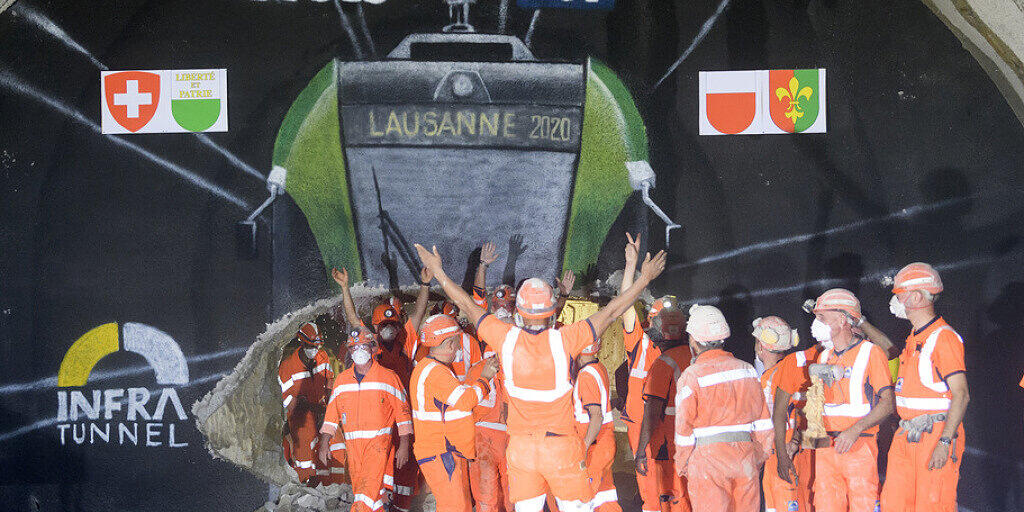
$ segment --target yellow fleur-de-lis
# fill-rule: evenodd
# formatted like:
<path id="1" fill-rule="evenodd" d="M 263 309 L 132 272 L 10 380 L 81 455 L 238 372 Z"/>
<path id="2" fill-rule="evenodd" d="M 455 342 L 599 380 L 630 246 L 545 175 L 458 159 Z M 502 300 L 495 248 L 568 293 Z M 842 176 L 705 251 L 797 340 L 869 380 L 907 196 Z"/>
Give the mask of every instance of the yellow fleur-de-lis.
<path id="1" fill-rule="evenodd" d="M 797 118 L 803 117 L 804 113 L 800 106 L 801 98 L 810 99 L 813 93 L 813 89 L 809 86 L 799 87 L 799 82 L 796 77 L 792 77 L 788 84 L 788 90 L 781 87 L 777 88 L 775 92 L 779 102 L 786 98 L 789 102 L 785 116 L 791 119 L 795 122 Z"/>

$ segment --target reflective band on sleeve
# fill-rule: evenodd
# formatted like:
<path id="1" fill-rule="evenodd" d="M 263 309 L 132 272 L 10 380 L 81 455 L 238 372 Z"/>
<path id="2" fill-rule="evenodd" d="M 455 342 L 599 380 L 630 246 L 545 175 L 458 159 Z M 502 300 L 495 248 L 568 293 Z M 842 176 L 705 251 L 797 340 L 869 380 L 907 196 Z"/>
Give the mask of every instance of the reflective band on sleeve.
<path id="1" fill-rule="evenodd" d="M 325 370 L 329 370 L 330 368 L 330 364 L 328 363 L 323 363 L 313 368 L 312 373 L 312 374 L 316 374 L 321 372 Z"/>
<path id="2" fill-rule="evenodd" d="M 365 495 L 361 494 L 355 494 L 354 496 L 355 500 L 362 503 L 372 510 L 370 511 L 376 510 L 382 508 L 383 504 L 382 500 L 377 500 L 375 501 L 371 498 Z"/>
<path id="3" fill-rule="evenodd" d="M 676 400 L 679 401 L 684 400 L 692 395 L 693 393 L 692 389 L 688 386 L 683 386 L 677 390 L 677 395 Z"/>
<path id="4" fill-rule="evenodd" d="M 291 402 L 292 402 L 294 396 L 290 395 L 283 400 L 283 405 L 286 409 Z"/>
<path id="5" fill-rule="evenodd" d="M 540 512 L 543 510 L 547 494 L 542 494 L 542 495 L 522 500 L 515 502 L 515 512 Z"/>
<path id="6" fill-rule="evenodd" d="M 803 352 L 796 352 L 795 355 L 796 362 L 798 367 L 803 367 L 806 365 L 807 361 L 806 354 Z"/>
<path id="7" fill-rule="evenodd" d="M 411 424 L 411 420 L 408 420 L 403 422 L 399 422 L 395 425 L 397 425 L 397 427 L 401 427 L 405 425 L 409 425 Z"/>
<path id="8" fill-rule="evenodd" d="M 393 486 L 394 484 L 393 476 L 389 474 L 385 474 L 382 481 L 385 485 L 389 486 Z"/>
<path id="9" fill-rule="evenodd" d="M 347 470 L 343 467 L 331 467 L 330 469 L 330 473 L 333 474 L 345 474 Z"/>
<path id="10" fill-rule="evenodd" d="M 403 402 L 406 402 L 405 392 L 386 383 L 374 382 L 363 382 L 365 383 L 345 384 L 335 387 L 331 395 L 331 401 L 342 393 L 351 392 L 355 392 L 373 390 L 386 392 L 394 396 Z"/>
<path id="11" fill-rule="evenodd" d="M 308 469 L 314 467 L 314 464 L 312 460 L 294 460 L 294 466 L 298 468 Z"/>
<path id="12" fill-rule="evenodd" d="M 502 431 L 506 431 L 507 429 L 505 424 L 492 422 L 485 422 L 481 421 L 474 424 L 479 427 L 486 428 L 494 430 Z"/>
<path id="13" fill-rule="evenodd" d="M 394 489 L 395 493 L 400 495 L 411 496 L 412 494 L 412 488 L 408 486 L 395 486 Z"/>
<path id="14" fill-rule="evenodd" d="M 454 406 L 465 392 L 470 388 L 465 385 L 460 385 L 455 387 L 445 401 L 448 405 Z"/>
<path id="15" fill-rule="evenodd" d="M 935 410 L 940 410 L 944 411 L 948 410 L 951 404 L 951 400 L 947 398 L 913 398 L 896 396 L 896 406 L 917 410 L 924 410 L 928 411 Z"/>
<path id="16" fill-rule="evenodd" d="M 392 429 L 389 425 L 389 427 L 375 431 L 371 430 L 345 432 L 345 436 L 346 440 L 361 439 L 370 439 L 385 435 L 391 435 Z"/>
<path id="17" fill-rule="evenodd" d="M 675 434 L 675 444 L 678 446 L 693 446 L 695 443 L 695 437 L 691 435 L 692 436 L 683 436 L 679 434 Z"/>
<path id="18" fill-rule="evenodd" d="M 334 451 L 344 450 L 347 448 L 346 447 L 345 443 L 335 443 L 330 445 L 329 450 Z"/>
<path id="19" fill-rule="evenodd" d="M 283 392 L 287 391 L 295 382 L 307 378 L 311 375 L 309 371 L 303 371 L 292 374 L 288 381 L 284 382 L 280 382 L 280 378 L 279 381 Z"/>
<path id="20" fill-rule="evenodd" d="M 747 378 L 758 379 L 757 371 L 752 368 L 737 369 L 714 373 L 697 378 L 698 386 L 705 387 Z"/>

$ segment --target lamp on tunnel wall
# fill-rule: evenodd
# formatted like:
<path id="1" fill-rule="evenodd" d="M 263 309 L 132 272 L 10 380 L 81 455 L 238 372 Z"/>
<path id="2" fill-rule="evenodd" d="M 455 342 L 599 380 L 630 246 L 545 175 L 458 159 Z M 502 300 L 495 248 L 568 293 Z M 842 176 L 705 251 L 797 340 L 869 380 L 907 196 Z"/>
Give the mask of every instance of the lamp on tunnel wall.
<path id="1" fill-rule="evenodd" d="M 265 201 L 244 220 L 237 222 L 235 228 L 235 244 L 237 258 L 243 260 L 254 260 L 258 255 L 258 226 L 256 219 L 278 196 L 284 193 L 287 175 L 287 170 L 279 166 L 274 166 L 267 179 L 267 188 L 270 195 Z"/>

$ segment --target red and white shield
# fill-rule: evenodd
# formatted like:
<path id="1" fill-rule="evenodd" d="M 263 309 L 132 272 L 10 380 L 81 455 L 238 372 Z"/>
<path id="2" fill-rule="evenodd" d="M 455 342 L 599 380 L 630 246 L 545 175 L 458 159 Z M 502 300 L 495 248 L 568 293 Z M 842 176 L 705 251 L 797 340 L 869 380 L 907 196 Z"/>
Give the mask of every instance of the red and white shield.
<path id="1" fill-rule="evenodd" d="M 142 128 L 152 119 L 156 112 L 160 97 L 160 74 L 138 71 L 126 71 L 105 75 L 104 80 L 105 104 L 113 119 L 120 125 L 131 132 L 135 132 Z"/>
<path id="2" fill-rule="evenodd" d="M 759 84 L 759 71 L 722 71 L 720 72 L 699 72 L 699 100 L 700 120 L 699 131 L 701 135 L 744 134 L 763 134 L 761 119 L 759 115 L 762 96 Z"/>

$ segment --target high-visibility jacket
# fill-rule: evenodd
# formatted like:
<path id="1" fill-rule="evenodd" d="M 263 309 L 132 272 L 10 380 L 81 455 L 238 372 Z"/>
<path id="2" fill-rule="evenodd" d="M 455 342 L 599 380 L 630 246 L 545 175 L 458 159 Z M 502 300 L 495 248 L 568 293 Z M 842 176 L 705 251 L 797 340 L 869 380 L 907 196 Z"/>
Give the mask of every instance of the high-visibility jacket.
<path id="1" fill-rule="evenodd" d="M 392 429 L 396 427 L 400 435 L 411 434 L 413 429 L 409 405 L 401 382 L 395 373 L 379 364 L 373 364 L 362 378 L 357 378 L 354 366 L 343 371 L 335 380 L 331 397 L 320 432 L 334 436 L 340 426 L 344 434 L 344 446 L 334 446 L 343 442 L 339 440 L 332 440 L 332 451 L 345 448 L 350 454 L 360 452 L 359 448 L 379 444 L 389 445 L 392 441 Z"/>
<path id="2" fill-rule="evenodd" d="M 503 432 L 507 431 L 502 412 L 506 403 L 505 393 L 501 383 L 503 378 L 502 372 L 499 370 L 497 374 L 488 381 L 489 391 L 478 403 L 473 410 L 474 419 L 478 428 L 485 428 Z M 482 378 L 481 374 L 486 362 L 482 361 L 473 365 L 466 380 L 472 382 Z"/>
<path id="3" fill-rule="evenodd" d="M 713 349 L 700 354 L 692 364 L 681 373 L 675 397 L 675 465 L 678 473 L 687 476 L 689 460 L 695 449 L 721 441 L 728 443 L 741 443 L 748 439 L 750 443 L 745 452 L 759 464 L 766 458 L 772 444 L 773 426 L 756 371 L 750 364 L 734 358 L 732 354 L 720 349 Z"/>
<path id="4" fill-rule="evenodd" d="M 625 405 L 621 415 L 623 421 L 639 424 L 641 423 L 644 409 L 643 392 L 644 385 L 651 367 L 662 353 L 653 343 L 640 326 L 638 319 L 630 330 L 626 325 L 623 329 L 623 336 L 629 372 Z"/>
<path id="5" fill-rule="evenodd" d="M 467 333 L 463 332 L 461 336 L 461 341 L 459 349 L 456 353 L 456 359 L 451 363 L 451 368 L 457 379 L 461 382 L 466 381 L 471 367 L 481 361 L 482 357 L 480 348 L 480 344 L 477 338 Z"/>
<path id="6" fill-rule="evenodd" d="M 806 430 L 806 419 L 800 414 L 806 403 L 806 391 L 810 387 L 809 364 L 816 362 L 823 348 L 816 344 L 807 349 L 789 354 L 779 363 L 779 369 L 774 379 L 775 385 L 790 395 L 790 405 L 791 417 L 796 419 L 795 429 L 800 430 Z"/>
<path id="7" fill-rule="evenodd" d="M 839 366 L 842 371 L 842 377 L 830 385 L 824 385 L 824 398 L 823 423 L 827 431 L 836 433 L 844 431 L 869 413 L 871 409 L 877 402 L 879 394 L 885 389 L 892 386 L 886 355 L 882 349 L 868 341 L 860 340 L 841 353 L 833 348 L 823 350 L 818 359 L 819 363 Z M 877 425 L 864 431 L 861 435 L 873 435 L 879 430 Z"/>
<path id="8" fill-rule="evenodd" d="M 489 393 L 490 389 L 486 381 L 482 379 L 464 384 L 460 383 L 448 366 L 428 356 L 418 363 L 412 374 L 411 404 L 415 435 L 413 450 L 418 461 L 448 452 L 453 451 L 468 459 L 475 458 L 473 407 Z"/>
<path id="9" fill-rule="evenodd" d="M 573 389 L 573 395 L 574 415 L 576 419 L 578 432 L 581 438 L 585 436 L 590 423 L 590 418 L 587 406 L 596 405 L 600 408 L 602 419 L 602 426 L 598 436 L 613 429 L 613 417 L 610 405 L 610 388 L 608 372 L 600 362 L 595 361 L 585 365 L 579 369 Z"/>
<path id="10" fill-rule="evenodd" d="M 683 371 L 689 366 L 692 356 L 688 345 L 680 345 L 667 350 L 659 356 L 651 366 L 648 376 L 643 389 L 643 397 L 645 402 L 651 397 L 665 400 L 664 421 L 657 428 L 656 433 L 667 435 L 667 439 L 671 442 L 675 419 L 675 399 L 677 382 Z"/>
<path id="11" fill-rule="evenodd" d="M 597 334 L 589 320 L 583 320 L 558 329 L 545 329 L 538 331 L 523 329 L 507 324 L 490 314 L 486 314 L 479 320 L 477 328 L 478 336 L 500 356 L 504 378 L 504 388 L 508 397 L 509 408 L 507 424 L 509 435 L 551 432 L 562 435 L 575 435 L 572 401 L 572 385 L 569 373 L 570 360 L 576 358 L 584 348 L 597 341 Z"/>
<path id="12" fill-rule="evenodd" d="M 407 320 L 400 330 L 398 335 L 390 349 L 382 348 L 377 357 L 378 361 L 385 367 L 395 372 L 399 377 L 405 389 L 409 389 L 409 379 L 417 356 L 422 357 L 425 352 L 425 347 L 421 347 L 418 343 L 418 334 L 416 329 L 412 324 L 411 320 Z"/>
<path id="13" fill-rule="evenodd" d="M 301 395 L 311 402 L 326 405 L 334 375 L 328 356 L 324 350 L 318 350 L 312 359 L 308 360 L 308 364 L 299 356 L 302 350 L 301 346 L 280 363 L 278 380 L 281 387 L 283 406 L 286 408 Z"/>
<path id="14" fill-rule="evenodd" d="M 962 338 L 940 317 L 936 317 L 927 325 L 909 335 L 906 341 L 906 346 L 900 358 L 900 364 L 895 389 L 897 414 L 903 419 L 910 419 L 923 414 L 935 414 L 947 412 L 950 406 L 952 395 L 945 381 L 952 375 L 965 372 L 964 345 Z"/>
<path id="15" fill-rule="evenodd" d="M 763 393 L 769 412 L 774 411 L 774 405 L 775 391 L 781 387 L 781 382 L 788 371 L 796 371 L 795 365 L 797 364 L 795 353 L 786 356 L 773 366 L 765 370 L 761 375 L 760 380 Z M 787 412 L 788 419 L 787 424 L 787 439 L 789 438 L 795 425 L 795 420 L 793 416 L 793 396 L 792 393 L 789 408 Z"/>

